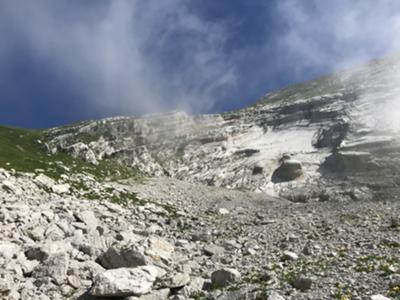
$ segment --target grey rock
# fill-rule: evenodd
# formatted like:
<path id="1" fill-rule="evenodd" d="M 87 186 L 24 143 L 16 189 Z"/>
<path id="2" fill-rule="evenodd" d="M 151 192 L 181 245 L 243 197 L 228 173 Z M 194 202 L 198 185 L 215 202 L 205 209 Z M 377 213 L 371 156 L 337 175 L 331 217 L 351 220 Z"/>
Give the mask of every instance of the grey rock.
<path id="1" fill-rule="evenodd" d="M 241 277 L 240 273 L 237 270 L 229 268 L 225 268 L 220 270 L 214 271 L 211 275 L 211 277 L 212 285 L 218 287 L 225 287 L 234 282 L 238 281 Z"/>
<path id="2" fill-rule="evenodd" d="M 181 288 L 189 284 L 190 280 L 191 280 L 189 275 L 186 273 L 176 273 L 164 278 L 163 278 L 161 286 L 174 289 L 177 288 Z"/>
<path id="3" fill-rule="evenodd" d="M 152 291 L 150 294 L 141 296 L 139 299 L 140 300 L 167 300 L 170 293 L 170 289 L 166 288 L 168 289 L 163 289 Z"/>
<path id="4" fill-rule="evenodd" d="M 217 255 L 223 255 L 224 253 L 224 248 L 213 244 L 209 244 L 211 245 L 206 245 L 204 248 L 204 253 L 209 256 Z"/>
<path id="5" fill-rule="evenodd" d="M 300 275 L 292 280 L 291 283 L 291 284 L 293 287 L 302 291 L 306 291 L 310 289 L 312 285 L 313 281 L 309 278 L 304 276 L 305 275 Z"/>
<path id="6" fill-rule="evenodd" d="M 47 279 L 51 279 L 58 285 L 62 285 L 65 281 L 67 276 L 67 272 L 69 264 L 69 257 L 65 254 L 55 254 L 46 259 L 43 263 L 39 265 L 34 269 L 32 273 L 32 277 L 36 278 L 40 283 Z"/>
<path id="7" fill-rule="evenodd" d="M 134 267 L 147 265 L 151 260 L 148 258 L 141 252 L 135 249 L 133 245 L 129 245 L 118 248 L 115 246 L 110 247 L 105 253 L 101 255 L 98 259 L 102 266 L 107 269 L 124 268 L 122 267 L 130 268 L 134 268 Z"/>
<path id="8" fill-rule="evenodd" d="M 19 246 L 13 243 L 7 242 L 0 242 L 0 257 L 2 257 L 8 260 L 13 259 L 11 258 L 16 257 L 19 252 Z"/>

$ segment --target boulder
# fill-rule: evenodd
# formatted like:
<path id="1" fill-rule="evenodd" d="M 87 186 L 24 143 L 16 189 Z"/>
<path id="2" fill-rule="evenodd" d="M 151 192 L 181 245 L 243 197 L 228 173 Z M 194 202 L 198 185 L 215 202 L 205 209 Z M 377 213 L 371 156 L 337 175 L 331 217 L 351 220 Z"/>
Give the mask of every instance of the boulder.
<path id="1" fill-rule="evenodd" d="M 214 244 L 209 244 L 204 247 L 204 253 L 209 256 L 218 255 L 222 255 L 224 252 L 224 248 L 216 245 Z"/>
<path id="2" fill-rule="evenodd" d="M 293 159 L 284 159 L 281 164 L 274 172 L 271 179 L 274 183 L 290 181 L 295 179 L 299 177 L 303 174 L 302 166 L 301 162 L 298 161 Z"/>
<path id="3" fill-rule="evenodd" d="M 310 289 L 312 285 L 312 281 L 310 278 L 303 276 L 305 275 L 300 275 L 292 280 L 291 283 L 291 284 L 293 287 L 302 291 L 305 291 Z"/>
<path id="4" fill-rule="evenodd" d="M 7 260 L 12 259 L 12 258 L 17 256 L 19 252 L 19 246 L 13 243 L 7 242 L 0 242 L 0 257 L 7 259 Z"/>
<path id="5" fill-rule="evenodd" d="M 164 262 L 170 261 L 172 257 L 172 255 L 175 249 L 173 245 L 172 245 L 167 241 L 161 238 L 155 237 L 150 237 L 148 241 L 148 247 L 145 251 L 145 255 L 149 256 L 150 257 L 155 261 L 157 261 L 161 260 Z"/>
<path id="6" fill-rule="evenodd" d="M 130 245 L 119 248 L 114 245 L 107 249 L 108 250 L 97 259 L 103 267 L 107 269 L 112 269 L 121 268 L 125 267 L 130 268 L 147 265 L 149 263 L 149 259 L 141 252 L 135 249 L 133 245 Z"/>
<path id="7" fill-rule="evenodd" d="M 34 180 L 34 181 L 38 186 L 43 187 L 49 189 L 51 189 L 56 183 L 54 180 L 47 176 L 43 174 L 39 174 Z"/>
<path id="8" fill-rule="evenodd" d="M 64 254 L 57 254 L 51 256 L 42 263 L 35 268 L 32 273 L 32 277 L 37 279 L 39 283 L 40 282 L 44 282 L 48 279 L 52 279 L 57 285 L 63 284 L 67 277 L 67 272 L 69 264 L 69 259 L 68 255 Z"/>
<path id="9" fill-rule="evenodd" d="M 54 193 L 60 194 L 64 194 L 69 192 L 71 187 L 70 186 L 69 184 L 58 184 L 51 187 L 51 188 Z"/>
<path id="10" fill-rule="evenodd" d="M 165 287 L 173 289 L 183 287 L 189 284 L 190 280 L 190 276 L 188 274 L 184 273 L 176 273 L 164 279 L 162 285 Z"/>
<path id="11" fill-rule="evenodd" d="M 89 293 L 94 296 L 113 297 L 118 297 L 139 296 L 150 293 L 152 286 L 158 275 L 158 268 L 151 266 L 141 266 L 143 267 L 131 268 L 123 268 L 108 270 L 96 276 L 94 280 L 94 283 Z"/>
<path id="12" fill-rule="evenodd" d="M 216 287 L 221 287 L 219 288 L 225 287 L 234 282 L 238 281 L 241 277 L 240 273 L 237 270 L 229 268 L 225 268 L 220 270 L 214 271 L 211 275 L 211 277 L 212 285 Z"/>

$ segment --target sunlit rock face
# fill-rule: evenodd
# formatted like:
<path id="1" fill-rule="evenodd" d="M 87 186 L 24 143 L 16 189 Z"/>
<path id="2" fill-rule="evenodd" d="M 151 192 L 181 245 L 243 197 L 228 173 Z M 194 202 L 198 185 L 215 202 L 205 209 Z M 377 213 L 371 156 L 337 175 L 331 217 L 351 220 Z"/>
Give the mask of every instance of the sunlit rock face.
<path id="1" fill-rule="evenodd" d="M 400 123 L 400 57 L 392 57 L 384 60 L 374 61 L 365 66 L 294 86 L 268 94 L 253 106 L 240 110 L 221 114 L 192 116 L 182 112 L 177 112 L 149 115 L 138 118 L 114 118 L 84 123 L 73 126 L 48 130 L 49 140 L 47 145 L 50 152 L 66 151 L 79 142 L 86 144 L 92 161 L 113 160 L 139 169 L 150 176 L 169 176 L 184 180 L 231 188 L 240 188 L 277 194 L 285 194 L 288 190 L 303 189 L 314 191 L 338 186 L 367 188 L 373 191 L 386 190 L 397 187 L 398 181 L 397 171 L 400 165 L 400 145 L 399 141 Z M 299 163 L 296 174 L 274 180 L 274 176 L 285 160 Z"/>

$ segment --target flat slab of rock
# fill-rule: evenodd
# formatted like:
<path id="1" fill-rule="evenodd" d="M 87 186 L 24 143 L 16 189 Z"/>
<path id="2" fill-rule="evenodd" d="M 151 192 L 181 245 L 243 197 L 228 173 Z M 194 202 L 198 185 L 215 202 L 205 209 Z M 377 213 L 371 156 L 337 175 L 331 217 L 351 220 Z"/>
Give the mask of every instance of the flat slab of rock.
<path id="1" fill-rule="evenodd" d="M 222 255 L 224 252 L 224 248 L 213 244 L 209 244 L 211 245 L 206 245 L 203 250 L 204 250 L 204 253 L 209 256 L 218 255 Z"/>
<path id="2" fill-rule="evenodd" d="M 123 268 L 108 270 L 100 274 L 95 277 L 93 286 L 90 292 L 90 295 L 108 297 L 117 297 L 140 296 L 150 293 L 154 282 L 156 280 L 158 273 L 158 268 L 151 266 L 142 266 L 144 267 L 130 268 Z"/>

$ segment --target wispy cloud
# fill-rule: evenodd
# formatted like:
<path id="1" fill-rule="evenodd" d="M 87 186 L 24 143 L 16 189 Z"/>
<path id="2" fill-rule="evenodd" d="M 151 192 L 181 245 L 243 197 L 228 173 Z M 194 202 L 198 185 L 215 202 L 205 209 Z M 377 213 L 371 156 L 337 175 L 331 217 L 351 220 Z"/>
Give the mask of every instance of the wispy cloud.
<path id="1" fill-rule="evenodd" d="M 185 0 L 146 1 L 129 0 L 107 1 L 89 5 L 75 1 L 59 1 L 41 0 L 28 2 L 16 0 L 0 5 L 1 34 L 8 34 L 9 47 L 2 47 L 3 57 L 11 52 L 16 44 L 23 45 L 37 61 L 52 66 L 76 89 L 83 93 L 88 102 L 81 104 L 102 110 L 110 109 L 128 114 L 176 108 L 198 111 L 210 109 L 222 95 L 235 81 L 235 67 L 224 52 L 225 30 L 224 25 L 204 21 L 190 11 Z"/>
<path id="2" fill-rule="evenodd" d="M 277 45 L 297 72 L 300 78 L 307 70 L 319 68 L 329 72 L 363 62 L 396 51 L 400 50 L 400 2 L 395 0 L 359 0 L 349 1 L 345 0 L 327 1 L 309 0 L 305 1 L 287 0 L 278 1 L 277 9 L 287 30 L 277 41 Z"/>
<path id="3" fill-rule="evenodd" d="M 339 69 L 400 49 L 400 2 L 396 0 L 340 0 L 330 1 L 308 0 L 277 0 L 268 4 L 265 9 L 265 22 L 255 22 L 257 28 L 245 30 L 251 37 L 251 45 L 245 45 L 246 38 L 236 36 L 239 24 L 247 24 L 241 20 L 234 20 L 232 29 L 232 16 L 208 19 L 197 12 L 192 1 L 180 0 L 108 0 L 102 1 L 40 0 L 35 1 L 7 0 L 0 2 L 0 60 L 9 60 L 23 49 L 36 64 L 41 64 L 59 75 L 70 87 L 83 96 L 80 109 L 97 110 L 99 115 L 136 114 L 151 111 L 182 109 L 193 112 L 201 112 L 230 107 L 228 100 L 249 102 L 270 89 Z M 249 9 L 257 10 L 258 19 L 266 1 L 253 1 Z M 238 1 L 230 0 L 225 5 L 233 5 Z M 261 30 L 260 26 L 271 27 L 271 30 Z M 201 5 L 207 7 L 207 1 L 201 1 Z M 257 32 L 268 32 L 264 36 Z"/>

